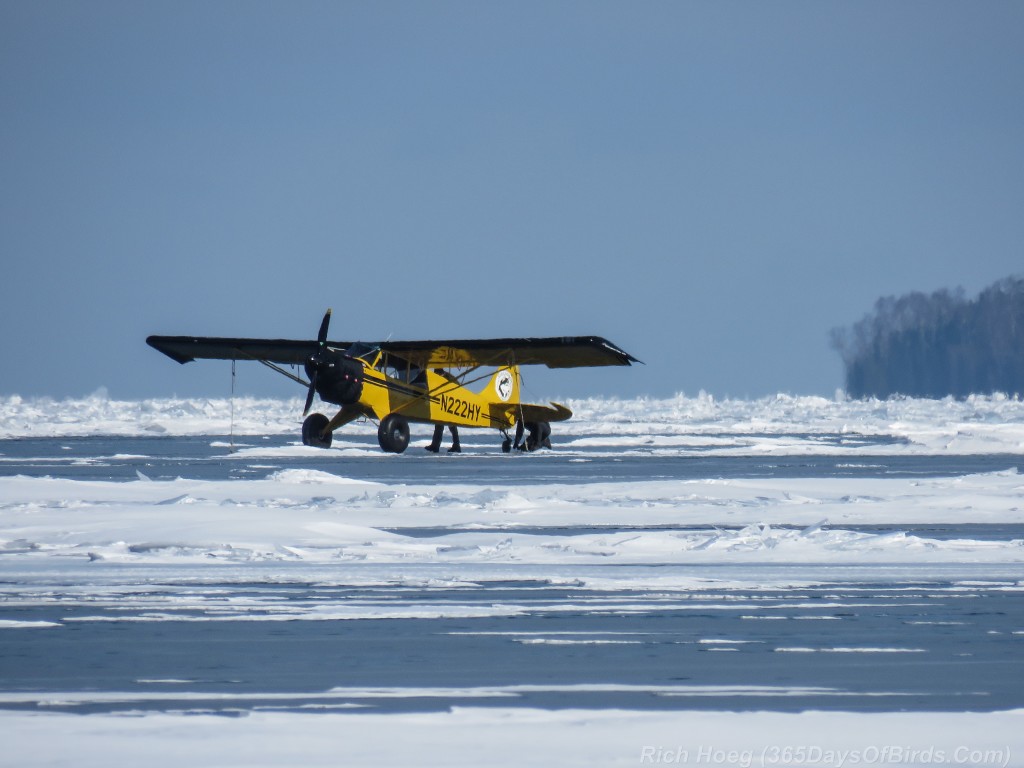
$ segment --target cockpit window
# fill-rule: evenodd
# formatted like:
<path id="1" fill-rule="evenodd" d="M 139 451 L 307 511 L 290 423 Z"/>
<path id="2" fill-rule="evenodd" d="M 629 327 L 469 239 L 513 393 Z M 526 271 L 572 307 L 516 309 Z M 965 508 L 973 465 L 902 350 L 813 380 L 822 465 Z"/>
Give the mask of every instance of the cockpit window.
<path id="1" fill-rule="evenodd" d="M 377 368 L 393 379 L 416 386 L 425 386 L 426 382 L 425 373 L 422 369 L 403 358 L 392 355 L 387 354 L 377 363 Z"/>
<path id="2" fill-rule="evenodd" d="M 346 350 L 345 354 L 354 358 L 366 358 L 379 350 L 379 347 L 375 345 L 371 345 L 363 342 L 355 342 Z"/>

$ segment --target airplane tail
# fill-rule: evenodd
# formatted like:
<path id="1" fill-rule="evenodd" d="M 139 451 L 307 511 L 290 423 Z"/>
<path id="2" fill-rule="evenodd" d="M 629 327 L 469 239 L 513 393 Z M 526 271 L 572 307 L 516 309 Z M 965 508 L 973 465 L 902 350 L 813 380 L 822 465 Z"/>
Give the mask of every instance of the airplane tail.
<path id="1" fill-rule="evenodd" d="M 488 398 L 494 399 L 502 403 L 517 404 L 520 400 L 520 379 L 518 366 L 509 366 L 497 370 L 490 380 L 484 392 Z"/>

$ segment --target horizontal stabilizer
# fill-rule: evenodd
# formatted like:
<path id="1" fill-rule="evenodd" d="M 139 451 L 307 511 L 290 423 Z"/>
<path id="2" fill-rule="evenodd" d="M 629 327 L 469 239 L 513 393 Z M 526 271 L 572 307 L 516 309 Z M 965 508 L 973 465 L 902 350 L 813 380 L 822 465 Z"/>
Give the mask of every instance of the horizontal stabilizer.
<path id="1" fill-rule="evenodd" d="M 572 415 L 572 411 L 561 404 L 553 403 L 547 406 L 534 404 L 524 404 L 519 406 L 523 422 L 551 422 L 564 421 L 570 419 Z"/>

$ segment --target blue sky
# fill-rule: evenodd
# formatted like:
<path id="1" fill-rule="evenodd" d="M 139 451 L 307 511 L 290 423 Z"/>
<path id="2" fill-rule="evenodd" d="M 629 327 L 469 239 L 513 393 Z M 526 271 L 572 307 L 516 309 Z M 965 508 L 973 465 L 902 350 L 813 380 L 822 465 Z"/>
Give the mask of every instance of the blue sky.
<path id="1" fill-rule="evenodd" d="M 177 365 L 144 345 L 148 333 L 313 338 L 325 307 L 334 307 L 332 339 L 603 335 L 647 362 L 642 368 L 528 373 L 528 393 L 541 398 L 600 395 L 831 393 L 843 383 L 839 357 L 828 345 L 829 329 L 857 321 L 880 296 L 961 286 L 971 293 L 1024 267 L 1024 4 L 1016 2 L 521 2 L 0 2 L 0 320 L 0 394 L 79 396 L 105 386 L 112 397 L 225 395 L 230 387 L 228 363 Z M 253 364 L 240 367 L 238 388 L 250 394 L 302 395 L 297 386 Z"/>

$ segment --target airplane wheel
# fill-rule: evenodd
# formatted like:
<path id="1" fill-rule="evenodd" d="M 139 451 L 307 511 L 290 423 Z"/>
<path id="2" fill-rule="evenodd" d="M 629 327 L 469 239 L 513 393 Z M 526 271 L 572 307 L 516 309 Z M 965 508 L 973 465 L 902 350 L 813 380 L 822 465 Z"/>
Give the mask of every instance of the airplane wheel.
<path id="1" fill-rule="evenodd" d="M 385 452 L 400 453 L 404 452 L 408 445 L 410 438 L 410 431 L 408 421 L 403 417 L 397 414 L 390 414 L 382 420 L 378 430 L 378 438 L 380 446 Z"/>
<path id="2" fill-rule="evenodd" d="M 325 437 L 320 436 L 329 422 L 328 418 L 322 414 L 315 413 L 308 416 L 304 421 L 302 427 L 302 440 L 304 445 L 322 448 L 329 448 L 332 443 L 333 433 L 328 432 Z"/>
<path id="3" fill-rule="evenodd" d="M 507 453 L 511 452 L 512 442 L 511 438 L 505 438 L 501 445 L 501 449 L 503 453 Z"/>

